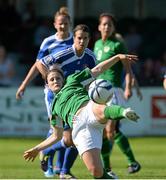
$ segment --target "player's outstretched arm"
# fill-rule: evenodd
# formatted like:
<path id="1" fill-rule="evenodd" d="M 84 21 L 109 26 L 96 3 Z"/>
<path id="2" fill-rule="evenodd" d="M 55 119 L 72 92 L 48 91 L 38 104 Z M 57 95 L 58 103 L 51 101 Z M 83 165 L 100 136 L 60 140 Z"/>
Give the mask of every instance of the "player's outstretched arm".
<path id="1" fill-rule="evenodd" d="M 37 68 L 35 62 L 29 71 L 27 75 L 19 87 L 16 93 L 16 98 L 17 100 L 21 99 L 24 93 L 27 86 L 30 82 L 31 81 L 36 77 L 39 72 Z"/>
<path id="2" fill-rule="evenodd" d="M 63 133 L 63 128 L 58 127 L 54 127 L 53 130 L 53 134 L 47 138 L 47 139 L 43 141 L 39 144 L 32 148 L 24 152 L 23 156 L 26 161 L 34 161 L 34 160 L 38 154 L 41 150 L 45 149 L 58 141 L 61 140 Z"/>
<path id="3" fill-rule="evenodd" d="M 100 74 L 104 72 L 104 71 L 108 69 L 112 66 L 119 61 L 128 61 L 133 62 L 139 59 L 138 58 L 136 55 L 135 55 L 117 54 L 119 55 L 116 55 L 107 60 L 100 63 L 92 69 L 91 70 L 92 75 L 95 77 L 96 77 Z"/>

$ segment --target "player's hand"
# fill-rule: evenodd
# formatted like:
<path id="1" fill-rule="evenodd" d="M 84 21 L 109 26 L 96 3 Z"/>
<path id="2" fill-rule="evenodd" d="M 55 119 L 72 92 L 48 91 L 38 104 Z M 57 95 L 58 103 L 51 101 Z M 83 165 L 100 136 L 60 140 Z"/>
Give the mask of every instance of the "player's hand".
<path id="1" fill-rule="evenodd" d="M 138 56 L 137 55 L 123 54 L 118 54 L 118 55 L 121 61 L 122 60 L 127 60 L 131 62 L 134 62 L 138 60 Z"/>
<path id="2" fill-rule="evenodd" d="M 31 149 L 30 149 L 24 152 L 23 156 L 26 161 L 32 161 L 33 162 L 37 155 L 38 155 L 39 151 L 37 148 L 33 148 Z"/>
<path id="3" fill-rule="evenodd" d="M 126 100 L 130 100 L 129 99 L 132 95 L 132 91 L 130 89 L 126 88 L 124 92 L 124 97 Z"/>
<path id="4" fill-rule="evenodd" d="M 18 100 L 22 99 L 23 96 L 25 91 L 25 87 L 22 83 L 21 85 L 18 89 L 16 93 L 16 99 Z"/>

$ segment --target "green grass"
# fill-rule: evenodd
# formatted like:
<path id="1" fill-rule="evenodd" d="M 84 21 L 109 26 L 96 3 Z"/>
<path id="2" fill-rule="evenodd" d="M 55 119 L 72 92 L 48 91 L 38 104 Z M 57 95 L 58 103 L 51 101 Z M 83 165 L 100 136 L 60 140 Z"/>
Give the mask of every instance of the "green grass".
<path id="1" fill-rule="evenodd" d="M 132 175 L 127 174 L 127 162 L 124 156 L 115 144 L 111 158 L 113 170 L 118 175 L 120 179 L 166 179 L 166 137 L 147 137 L 145 138 L 130 138 L 130 142 L 134 152 L 137 159 L 141 164 L 142 168 L 140 172 Z M 34 163 L 24 161 L 22 157 L 23 152 L 41 141 L 40 139 L 19 139 L 1 138 L 0 141 L 0 179 L 44 179 L 43 174 L 39 167 L 39 161 L 37 158 Z M 73 174 L 79 178 L 85 179 L 92 178 L 92 177 L 87 170 L 82 161 L 79 157 L 78 157 L 72 169 Z M 53 179 L 58 178 L 57 176 Z"/>

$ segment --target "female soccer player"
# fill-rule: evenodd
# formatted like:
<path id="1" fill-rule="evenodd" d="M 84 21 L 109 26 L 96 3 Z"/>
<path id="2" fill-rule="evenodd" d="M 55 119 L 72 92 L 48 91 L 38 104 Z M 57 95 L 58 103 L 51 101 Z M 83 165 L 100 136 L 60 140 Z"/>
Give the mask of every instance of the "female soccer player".
<path id="1" fill-rule="evenodd" d="M 99 29 L 101 35 L 101 39 L 97 40 L 94 47 L 94 52 L 97 58 L 98 63 L 102 62 L 115 55 L 121 53 L 127 53 L 127 49 L 125 48 L 124 44 L 117 35 L 115 27 L 115 19 L 113 15 L 109 13 L 102 13 L 99 18 L 99 22 L 98 31 Z M 99 76 L 99 78 L 104 79 L 105 79 L 111 82 L 113 86 L 117 89 L 116 93 L 118 96 L 117 98 L 114 94 L 114 100 L 113 98 L 112 103 L 117 104 L 123 106 L 125 105 L 125 100 L 128 100 L 132 95 L 132 73 L 130 65 L 131 64 L 126 61 L 120 61 Z M 140 164 L 136 161 L 133 153 L 129 143 L 127 137 L 121 132 L 119 127 L 120 123 L 119 121 L 109 121 L 107 124 L 106 129 L 107 137 L 109 137 L 109 141 L 105 137 L 103 141 L 102 155 L 104 164 L 107 171 L 110 171 L 111 169 L 109 161 L 110 157 L 110 139 L 114 139 L 115 143 L 119 146 L 120 150 L 124 153 L 127 158 L 128 162 L 128 172 L 130 173 L 134 173 L 140 170 Z M 125 76 L 125 88 L 123 93 L 122 86 L 123 82 L 122 79 L 123 73 L 124 69 L 126 73 Z"/>
<path id="2" fill-rule="evenodd" d="M 64 72 L 65 77 L 77 71 L 77 72 L 84 69 L 86 67 L 92 68 L 95 66 L 96 60 L 96 59 L 92 51 L 87 48 L 89 41 L 90 36 L 90 32 L 89 28 L 85 25 L 81 24 L 76 26 L 73 32 L 74 38 L 74 42 L 73 46 L 65 49 L 57 53 L 53 53 L 43 58 L 36 62 L 37 67 L 39 67 L 39 70 L 43 76 L 44 78 L 46 75 L 46 73 L 50 66 L 57 63 L 60 65 Z M 45 159 L 45 156 L 50 154 L 51 153 L 55 152 L 56 148 L 57 150 L 57 146 L 56 144 L 51 147 L 43 151 L 42 158 L 43 159 Z M 66 176 L 62 174 L 61 173 L 60 178 L 66 179 L 64 178 L 69 178 L 70 172 L 67 172 L 68 176 L 66 174 Z M 63 140 L 64 144 L 68 145 L 68 142 L 66 142 L 66 138 L 61 139 Z M 73 158 L 72 156 L 69 158 Z"/>
<path id="3" fill-rule="evenodd" d="M 37 60 L 35 61 L 39 61 L 44 57 L 52 53 L 56 53 L 66 48 L 71 46 L 73 43 L 73 37 L 72 33 L 69 32 L 71 22 L 70 17 L 68 13 L 67 8 L 63 7 L 58 11 L 57 11 L 54 17 L 54 26 L 57 31 L 56 34 L 50 36 L 43 41 L 40 47 L 40 49 L 37 56 Z M 60 142 L 56 144 L 57 149 L 61 149 L 58 152 L 57 157 L 57 161 L 56 165 L 61 172 L 57 172 L 62 174 L 60 175 L 62 176 L 72 176 L 70 173 L 70 169 L 75 160 L 77 156 L 77 151 L 75 148 L 69 147 L 64 147 L 63 142 L 60 141 Z M 24 93 L 27 86 L 36 76 L 39 72 L 36 66 L 36 63 L 34 63 L 24 80 L 18 89 L 16 93 L 16 99 L 21 99 Z M 50 154 L 47 160 L 48 160 L 48 164 L 47 166 L 47 161 L 42 161 L 41 164 L 42 169 L 46 170 L 48 171 L 44 172 L 45 176 L 48 177 L 52 177 L 54 176 L 53 167 L 53 160 L 55 152 L 54 150 L 54 152 Z M 47 86 L 46 85 L 44 91 L 45 95 L 45 99 L 46 109 L 47 107 L 48 119 L 50 116 L 50 106 L 53 96 L 52 92 L 51 92 Z M 70 141 L 69 136 L 70 138 L 70 133 L 71 133 L 69 128 L 65 127 L 66 131 L 64 131 L 64 137 Z M 50 130 L 47 136 L 48 136 L 52 133 L 52 129 L 50 129 Z M 44 72 L 48 70 L 46 70 L 42 69 Z"/>
<path id="4" fill-rule="evenodd" d="M 93 81 L 97 76 L 119 61 L 128 61 L 137 60 L 137 56 L 133 55 L 129 55 L 119 54 L 99 64 L 95 67 L 91 69 L 87 68 L 80 72 L 69 76 L 65 83 L 63 72 L 57 67 L 52 69 L 46 76 L 49 87 L 54 84 L 54 88 L 57 93 L 53 101 L 52 108 L 52 113 L 51 124 L 54 129 L 53 133 L 50 137 L 39 144 L 33 148 L 28 150 L 24 152 L 24 156 L 25 160 L 30 161 L 34 161 L 34 160 L 40 151 L 61 139 L 63 131 L 62 124 L 62 120 L 69 124 L 73 128 L 72 135 L 73 141 L 79 152 L 86 166 L 92 175 L 96 178 L 107 179 L 112 178 L 103 170 L 102 163 L 100 157 L 100 152 L 102 144 L 102 132 L 104 127 L 106 123 L 109 119 L 115 120 L 121 118 L 127 118 L 131 120 L 136 121 L 139 117 L 134 111 L 129 108 L 126 109 L 119 106 L 114 105 L 110 107 L 103 104 L 97 104 L 89 100 L 88 94 L 86 89 L 86 85 Z M 60 119 L 56 118 L 59 117 Z"/>

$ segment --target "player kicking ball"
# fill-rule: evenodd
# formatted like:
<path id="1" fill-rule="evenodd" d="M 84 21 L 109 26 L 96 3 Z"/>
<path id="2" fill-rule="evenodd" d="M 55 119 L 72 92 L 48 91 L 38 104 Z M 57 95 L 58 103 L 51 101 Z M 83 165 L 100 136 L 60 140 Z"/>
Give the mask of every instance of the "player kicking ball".
<path id="1" fill-rule="evenodd" d="M 73 141 L 84 163 L 94 178 L 105 179 L 112 179 L 112 177 L 106 173 L 102 166 L 102 162 L 100 156 L 101 149 L 102 145 L 102 141 L 103 129 L 105 125 L 109 119 L 115 120 L 121 118 L 126 118 L 133 121 L 137 121 L 139 117 L 134 111 L 129 108 L 126 109 L 120 106 L 115 105 L 109 106 L 102 104 L 98 104 L 89 99 L 88 93 L 85 87 L 90 83 L 100 74 L 106 70 L 119 61 L 134 61 L 138 59 L 136 55 L 130 55 L 119 54 L 99 64 L 92 69 L 87 68 L 81 72 L 70 75 L 64 82 L 64 78 L 62 70 L 57 67 L 52 68 L 47 75 L 47 81 L 49 88 L 54 87 L 54 92 L 57 93 L 54 99 L 52 106 L 52 118 L 51 122 L 54 133 L 47 139 L 43 141 L 35 147 L 24 152 L 24 156 L 25 160 L 30 161 L 34 161 L 39 152 L 44 149 L 61 139 L 63 132 L 62 119 L 72 127 L 72 135 Z"/>

